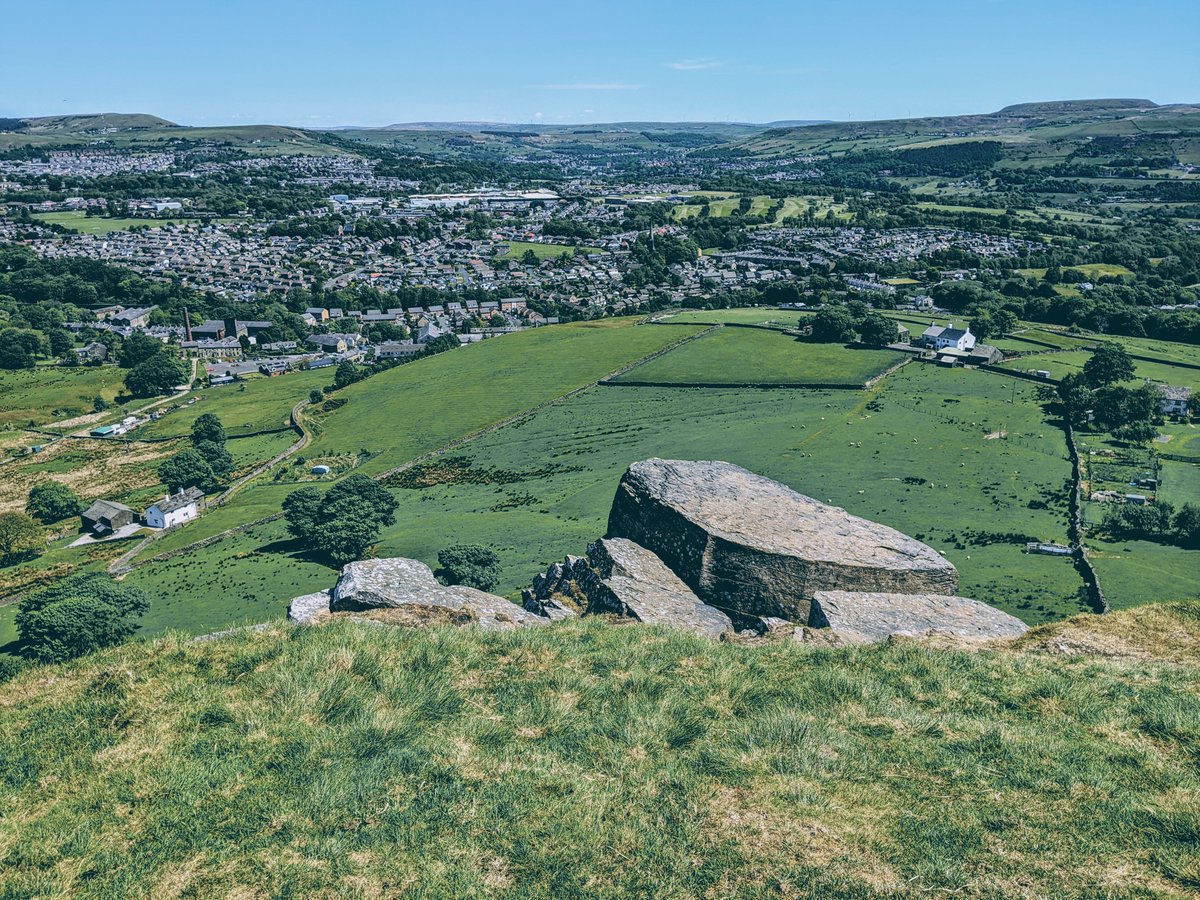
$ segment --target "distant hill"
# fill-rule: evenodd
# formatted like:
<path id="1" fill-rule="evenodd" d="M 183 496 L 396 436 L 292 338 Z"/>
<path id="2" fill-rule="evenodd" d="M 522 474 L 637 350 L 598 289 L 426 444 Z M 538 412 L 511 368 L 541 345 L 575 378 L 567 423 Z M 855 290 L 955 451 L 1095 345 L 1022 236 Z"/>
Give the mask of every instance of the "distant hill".
<path id="1" fill-rule="evenodd" d="M 74 133 L 101 131 L 109 129 L 125 130 L 130 129 L 163 128 L 181 127 L 175 123 L 153 115 L 133 113 L 96 113 L 38 117 L 29 117 L 1 120 L 10 127 L 0 127 L 0 130 L 40 134 L 69 132 Z M 21 123 L 14 128 L 11 123 Z"/>
<path id="2" fill-rule="evenodd" d="M 1146 99 L 1109 99 L 1048 101 L 1025 103 L 1006 106 L 994 115 L 1009 117 L 1030 117 L 1100 112 L 1110 112 L 1122 110 L 1141 110 L 1158 108 L 1158 104 Z"/>
<path id="3" fill-rule="evenodd" d="M 1082 140 L 1090 137 L 1135 136 L 1154 131 L 1177 136 L 1200 135 L 1200 109 L 1185 104 L 1161 106 L 1148 99 L 1107 99 L 1050 101 L 1010 105 L 995 113 L 921 118 L 828 123 L 773 128 L 732 141 L 726 146 L 733 152 L 770 156 L 804 153 L 828 153 L 909 147 L 973 139 L 999 140 L 1006 143 L 1033 144 L 1061 139 Z"/>

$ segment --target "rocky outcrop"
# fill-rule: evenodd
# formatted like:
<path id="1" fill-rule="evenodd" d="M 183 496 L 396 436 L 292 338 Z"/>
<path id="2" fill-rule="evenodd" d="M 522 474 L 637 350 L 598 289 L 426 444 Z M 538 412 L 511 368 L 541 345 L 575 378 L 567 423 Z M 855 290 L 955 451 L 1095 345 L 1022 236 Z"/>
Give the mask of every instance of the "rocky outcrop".
<path id="1" fill-rule="evenodd" d="M 297 624 L 311 625 L 342 618 L 372 623 L 414 626 L 473 624 L 488 630 L 509 630 L 546 624 L 547 619 L 529 612 L 501 597 L 463 586 L 446 586 L 438 583 L 428 566 L 416 560 L 401 557 L 354 562 L 346 565 L 333 589 L 296 597 L 289 605 L 289 620 Z"/>
<path id="2" fill-rule="evenodd" d="M 328 589 L 294 598 L 289 604 L 288 615 L 289 621 L 295 624 L 306 625 L 315 624 L 329 617 L 330 612 L 331 593 Z"/>
<path id="3" fill-rule="evenodd" d="M 716 639 L 732 631 L 732 622 L 726 614 L 704 603 L 652 552 L 626 539 L 616 538 L 597 541 L 589 547 L 588 558 L 599 578 L 589 594 L 588 613 L 610 613 L 631 617 L 644 623 L 682 629 Z"/>
<path id="4" fill-rule="evenodd" d="M 743 618 L 776 617 L 806 623 L 812 599 L 820 591 L 848 590 L 911 594 L 954 594 L 958 582 L 956 568 L 930 547 L 889 527 L 865 520 L 726 462 L 649 459 L 632 465 L 622 478 L 609 516 L 608 537 L 624 537 L 652 551 L 706 603 Z"/>
<path id="5" fill-rule="evenodd" d="M 525 609 L 552 619 L 568 618 L 578 613 L 618 615 L 646 623 L 685 630 L 716 639 L 732 631 L 732 622 L 724 613 L 703 603 L 655 554 L 626 539 L 602 539 L 590 545 L 586 557 L 567 556 L 563 563 L 553 563 L 523 594 Z"/>
<path id="6" fill-rule="evenodd" d="M 984 603 L 957 596 L 836 591 L 819 591 L 814 595 L 808 624 L 814 628 L 827 629 L 847 643 L 871 643 L 885 640 L 894 635 L 919 636 L 934 634 L 974 640 L 983 640 L 1020 636 L 1028 627 L 1016 618 Z"/>
<path id="7" fill-rule="evenodd" d="M 405 609 L 411 612 L 425 610 L 436 617 L 452 612 L 451 620 L 466 615 L 473 624 L 488 630 L 508 630 L 545 624 L 547 620 L 531 613 L 501 597 L 464 586 L 446 586 L 439 583 L 428 566 L 416 560 L 401 558 L 384 558 L 350 563 L 344 567 L 331 595 L 330 609 L 332 613 L 384 609 Z"/>

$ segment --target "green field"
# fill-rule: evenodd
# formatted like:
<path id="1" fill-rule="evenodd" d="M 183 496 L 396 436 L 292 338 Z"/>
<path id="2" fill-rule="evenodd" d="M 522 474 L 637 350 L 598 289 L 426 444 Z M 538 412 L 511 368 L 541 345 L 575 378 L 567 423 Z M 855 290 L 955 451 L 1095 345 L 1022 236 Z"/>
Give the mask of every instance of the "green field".
<path id="1" fill-rule="evenodd" d="M 157 421 L 140 426 L 135 436 L 150 438 L 188 435 L 194 420 L 204 413 L 215 414 L 220 418 L 229 435 L 284 427 L 288 425 L 291 409 L 297 402 L 307 399 L 311 390 L 323 387 L 332 381 L 332 369 L 320 369 L 309 371 L 295 371 L 276 377 L 253 376 L 239 383 L 214 387 L 189 393 L 186 398 L 198 401 L 190 405 L 179 403 Z"/>
<path id="2" fill-rule="evenodd" d="M 572 256 L 578 253 L 603 253 L 599 248 L 589 247 L 574 247 L 561 245 L 532 242 L 512 241 L 504 241 L 508 246 L 508 250 L 495 256 L 497 260 L 508 260 L 519 261 L 527 251 L 532 251 L 539 260 L 556 259 L 565 254 Z"/>
<path id="3" fill-rule="evenodd" d="M 84 234 L 104 234 L 118 230 L 126 230 L 138 226 L 159 227 L 167 225 L 187 224 L 198 220 L 186 218 L 148 218 L 87 216 L 83 211 L 65 211 L 63 212 L 37 213 L 33 217 L 49 224 L 55 224 L 70 228 Z"/>
<path id="4" fill-rule="evenodd" d="M 632 370 L 617 380 L 664 384 L 861 384 L 905 357 L 901 354 L 886 350 L 849 349 L 841 345 L 802 342 L 789 335 L 756 328 L 724 327 Z"/>
<path id="5" fill-rule="evenodd" d="M 1070 374 L 1080 373 L 1091 355 L 1090 351 L 1083 349 L 1041 354 L 1011 360 L 1001 363 L 1002 367 L 1019 371 L 1048 371 L 1052 379 L 1058 380 Z M 1175 385 L 1189 385 L 1200 389 L 1200 370 L 1156 362 L 1134 360 L 1135 381 L 1139 383 L 1142 379 Z"/>
<path id="6" fill-rule="evenodd" d="M 1134 275 L 1132 271 L 1121 265 L 1102 263 L 1089 263 L 1066 266 L 1061 268 L 1079 271 L 1092 280 L 1104 277 Z M 1028 277 L 1039 279 L 1043 278 L 1047 270 L 1043 268 L 1017 269 L 1018 274 Z"/>
<path id="7" fill-rule="evenodd" d="M 553 399 L 650 354 L 687 335 L 689 329 L 636 325 L 629 319 L 610 319 L 527 330 L 402 366 L 355 384 L 337 395 L 347 403 L 338 410 L 314 421 L 318 436 L 307 456 L 333 455 L 367 449 L 372 457 L 360 470 L 368 474 L 380 473 L 463 435 Z"/>
<path id="8" fill-rule="evenodd" d="M 98 396 L 111 402 L 122 389 L 125 370 L 112 366 L 68 368 L 54 365 L 40 365 L 32 369 L 0 370 L 0 426 L 25 426 L 32 422 L 40 426 L 61 418 L 70 418 L 92 412 L 93 399 Z"/>
<path id="9" fill-rule="evenodd" d="M 582 550 L 603 532 L 617 481 L 630 462 L 652 456 L 726 459 L 927 541 L 959 566 L 963 591 L 1036 623 L 1078 612 L 1081 582 L 1068 560 L 1023 554 L 1024 539 L 1065 541 L 1065 483 L 1070 474 L 1061 432 L 1044 421 L 1028 387 L 1019 384 L 1015 406 L 1011 380 L 977 373 L 911 365 L 890 377 L 879 392 L 596 387 L 567 402 L 548 407 L 526 421 L 482 436 L 389 485 L 400 504 L 395 525 L 385 530 L 376 553 L 436 561 L 437 551 L 452 543 L 482 543 L 494 547 L 502 559 L 501 592 L 513 596 L 551 561 Z M 163 596 L 145 623 L 151 634 L 172 626 L 196 632 L 282 617 L 290 597 L 331 584 L 336 573 L 305 558 L 277 521 L 175 559 L 138 568 L 127 579 Z M 248 488 L 230 505 L 153 545 L 153 554 L 174 549 L 230 526 L 276 512 L 291 486 L 265 484 Z M 987 433 L 1007 431 L 1004 439 L 987 439 Z M 212 578 L 196 579 L 196 571 L 213 572 Z"/>
<path id="10" fill-rule="evenodd" d="M 710 325 L 731 323 L 741 324 L 770 325 L 776 327 L 794 329 L 804 323 L 809 313 L 790 310 L 780 310 L 773 307 L 759 307 L 710 310 L 684 310 L 661 317 L 660 321 L 675 324 L 681 323 Z"/>

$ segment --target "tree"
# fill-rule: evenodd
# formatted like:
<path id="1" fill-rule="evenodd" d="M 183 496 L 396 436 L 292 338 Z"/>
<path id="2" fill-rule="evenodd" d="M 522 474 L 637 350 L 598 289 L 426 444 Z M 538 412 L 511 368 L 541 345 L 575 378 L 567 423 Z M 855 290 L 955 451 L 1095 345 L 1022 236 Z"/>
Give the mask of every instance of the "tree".
<path id="1" fill-rule="evenodd" d="M 324 399 L 324 393 L 319 389 L 311 389 L 309 397 L 309 402 L 314 405 L 322 403 Z"/>
<path id="2" fill-rule="evenodd" d="M 121 347 L 119 358 L 119 365 L 123 368 L 131 369 L 159 354 L 164 352 L 165 346 L 163 342 L 145 333 L 137 332 L 127 337 Z"/>
<path id="3" fill-rule="evenodd" d="M 1135 372 L 1134 362 L 1124 346 L 1116 343 L 1107 342 L 1098 345 L 1084 365 L 1082 371 L 1089 384 L 1095 387 L 1102 387 L 1133 379 Z"/>
<path id="4" fill-rule="evenodd" d="M 161 482 L 167 485 L 170 491 L 175 492 L 191 487 L 198 487 L 207 492 L 215 488 L 215 475 L 213 469 L 203 456 L 196 449 L 189 449 L 176 454 L 165 461 L 158 467 L 158 476 Z"/>
<path id="5" fill-rule="evenodd" d="M 1147 424 L 1153 421 L 1157 415 L 1159 408 L 1157 391 L 1152 385 L 1143 385 L 1132 389 L 1117 385 L 1111 385 L 1096 390 L 1094 401 L 1094 416 L 1096 424 L 1105 431 L 1115 432 L 1127 426 Z"/>
<path id="6" fill-rule="evenodd" d="M 812 338 L 816 341 L 826 343 L 844 343 L 855 339 L 856 333 L 854 320 L 848 311 L 839 307 L 827 307 L 818 311 L 812 318 L 811 331 Z"/>
<path id="7" fill-rule="evenodd" d="M 191 430 L 191 443 L 195 446 L 202 442 L 211 442 L 223 446 L 227 438 L 226 432 L 219 418 L 214 413 L 205 413 L 198 417 L 193 423 Z"/>
<path id="8" fill-rule="evenodd" d="M 1172 523 L 1176 542 L 1185 548 L 1194 549 L 1200 549 L 1200 504 L 1190 503 L 1184 503 L 1177 512 Z"/>
<path id="9" fill-rule="evenodd" d="M 17 512 L 0 513 L 0 565 L 8 565 L 34 554 L 42 543 L 42 532 L 37 522 L 25 513 Z"/>
<path id="10" fill-rule="evenodd" d="M 40 332 L 26 329 L 5 328 L 0 330 L 0 369 L 12 369 L 33 368 L 36 364 L 36 357 L 45 354 L 48 348 L 46 340 Z"/>
<path id="11" fill-rule="evenodd" d="M 458 349 L 461 345 L 455 334 L 444 334 L 427 342 L 423 352 L 425 356 L 433 355 L 450 350 Z"/>
<path id="12" fill-rule="evenodd" d="M 283 509 L 289 532 L 314 550 L 324 554 L 340 565 L 363 556 L 378 537 L 380 529 L 395 522 L 394 512 L 397 505 L 395 498 L 370 478 L 360 474 L 353 474 L 335 484 L 322 497 L 315 488 L 300 488 L 284 500 Z"/>
<path id="13" fill-rule="evenodd" d="M 438 552 L 439 569 L 434 573 L 443 584 L 464 585 L 485 591 L 492 591 L 498 582 L 500 573 L 500 560 L 497 554 L 489 548 L 478 545 L 455 545 Z"/>
<path id="14" fill-rule="evenodd" d="M 1073 424 L 1081 424 L 1085 422 L 1087 413 L 1091 408 L 1094 398 L 1094 393 L 1083 373 L 1071 373 L 1063 377 L 1058 386 L 1057 391 L 1065 412 L 1067 420 Z"/>
<path id="15" fill-rule="evenodd" d="M 133 396 L 145 398 L 172 393 L 174 387 L 186 381 L 188 376 L 188 369 L 182 360 L 163 351 L 153 356 L 131 369 L 125 377 L 125 387 Z"/>
<path id="16" fill-rule="evenodd" d="M 354 383 L 359 380 L 359 372 L 356 366 L 348 360 L 343 360 L 338 365 L 335 371 L 334 380 L 333 384 L 335 389 L 340 389 Z"/>
<path id="17" fill-rule="evenodd" d="M 985 308 L 980 310 L 974 315 L 970 321 L 970 331 L 974 334 L 976 338 L 982 341 L 996 334 L 997 328 L 995 320 L 990 310 Z"/>
<path id="18" fill-rule="evenodd" d="M 884 316 L 876 314 L 870 314 L 863 319 L 859 325 L 860 339 L 865 344 L 876 347 L 884 347 L 896 341 L 898 336 L 898 327 L 896 322 Z"/>
<path id="19" fill-rule="evenodd" d="M 82 506 L 79 498 L 71 488 L 64 484 L 54 481 L 48 481 L 36 485 L 30 490 L 25 511 L 31 516 L 45 524 L 53 523 L 79 514 Z"/>
<path id="20" fill-rule="evenodd" d="M 233 470 L 234 464 L 233 457 L 226 448 L 224 443 L 218 443 L 211 441 L 201 441 L 195 444 L 194 449 L 209 466 L 215 476 L 222 477 L 227 475 Z"/>
<path id="21" fill-rule="evenodd" d="M 51 353 L 56 357 L 67 357 L 71 360 L 78 362 L 78 358 L 75 354 L 71 352 L 74 345 L 74 342 L 71 336 L 61 329 L 55 329 L 48 334 Z"/>
<path id="22" fill-rule="evenodd" d="M 149 608 L 149 601 L 140 590 L 113 581 L 98 573 L 67 578 L 50 587 L 32 594 L 20 603 L 16 617 L 16 624 L 21 641 L 20 651 L 24 656 L 44 662 L 57 662 L 74 658 L 126 640 L 138 628 L 137 621 Z"/>
<path id="23" fill-rule="evenodd" d="M 290 493 L 283 501 L 282 508 L 288 531 L 294 537 L 307 543 L 315 533 L 319 518 L 322 496 L 320 491 L 313 487 L 304 487 Z"/>
<path id="24" fill-rule="evenodd" d="M 999 336 L 1003 336 L 1012 332 L 1019 324 L 1019 320 L 1016 314 L 1009 310 L 1002 309 L 995 312 L 993 316 L 996 329 L 995 333 Z"/>

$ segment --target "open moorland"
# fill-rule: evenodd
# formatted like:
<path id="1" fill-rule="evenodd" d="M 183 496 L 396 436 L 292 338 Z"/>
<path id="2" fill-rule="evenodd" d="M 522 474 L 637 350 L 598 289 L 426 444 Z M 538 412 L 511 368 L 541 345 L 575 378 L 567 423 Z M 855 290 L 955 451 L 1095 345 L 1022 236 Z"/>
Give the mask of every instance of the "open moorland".
<path id="1" fill-rule="evenodd" d="M 1195 851 L 1200 626 L 1195 605 L 1165 605 L 1044 626 L 1017 642 L 974 652 L 899 642 L 864 648 L 816 649 L 789 643 L 755 651 L 649 627 L 613 627 L 596 620 L 502 635 L 473 629 L 289 628 L 279 626 L 199 644 L 174 637 L 116 648 L 70 664 L 25 673 L 0 689 L 6 888 L 13 895 L 141 896 L 164 888 L 182 895 L 386 896 L 416 889 L 447 896 L 680 895 L 776 894 L 793 885 L 798 895 L 816 897 L 977 893 L 986 896 L 1187 896 L 1200 878 Z"/>

